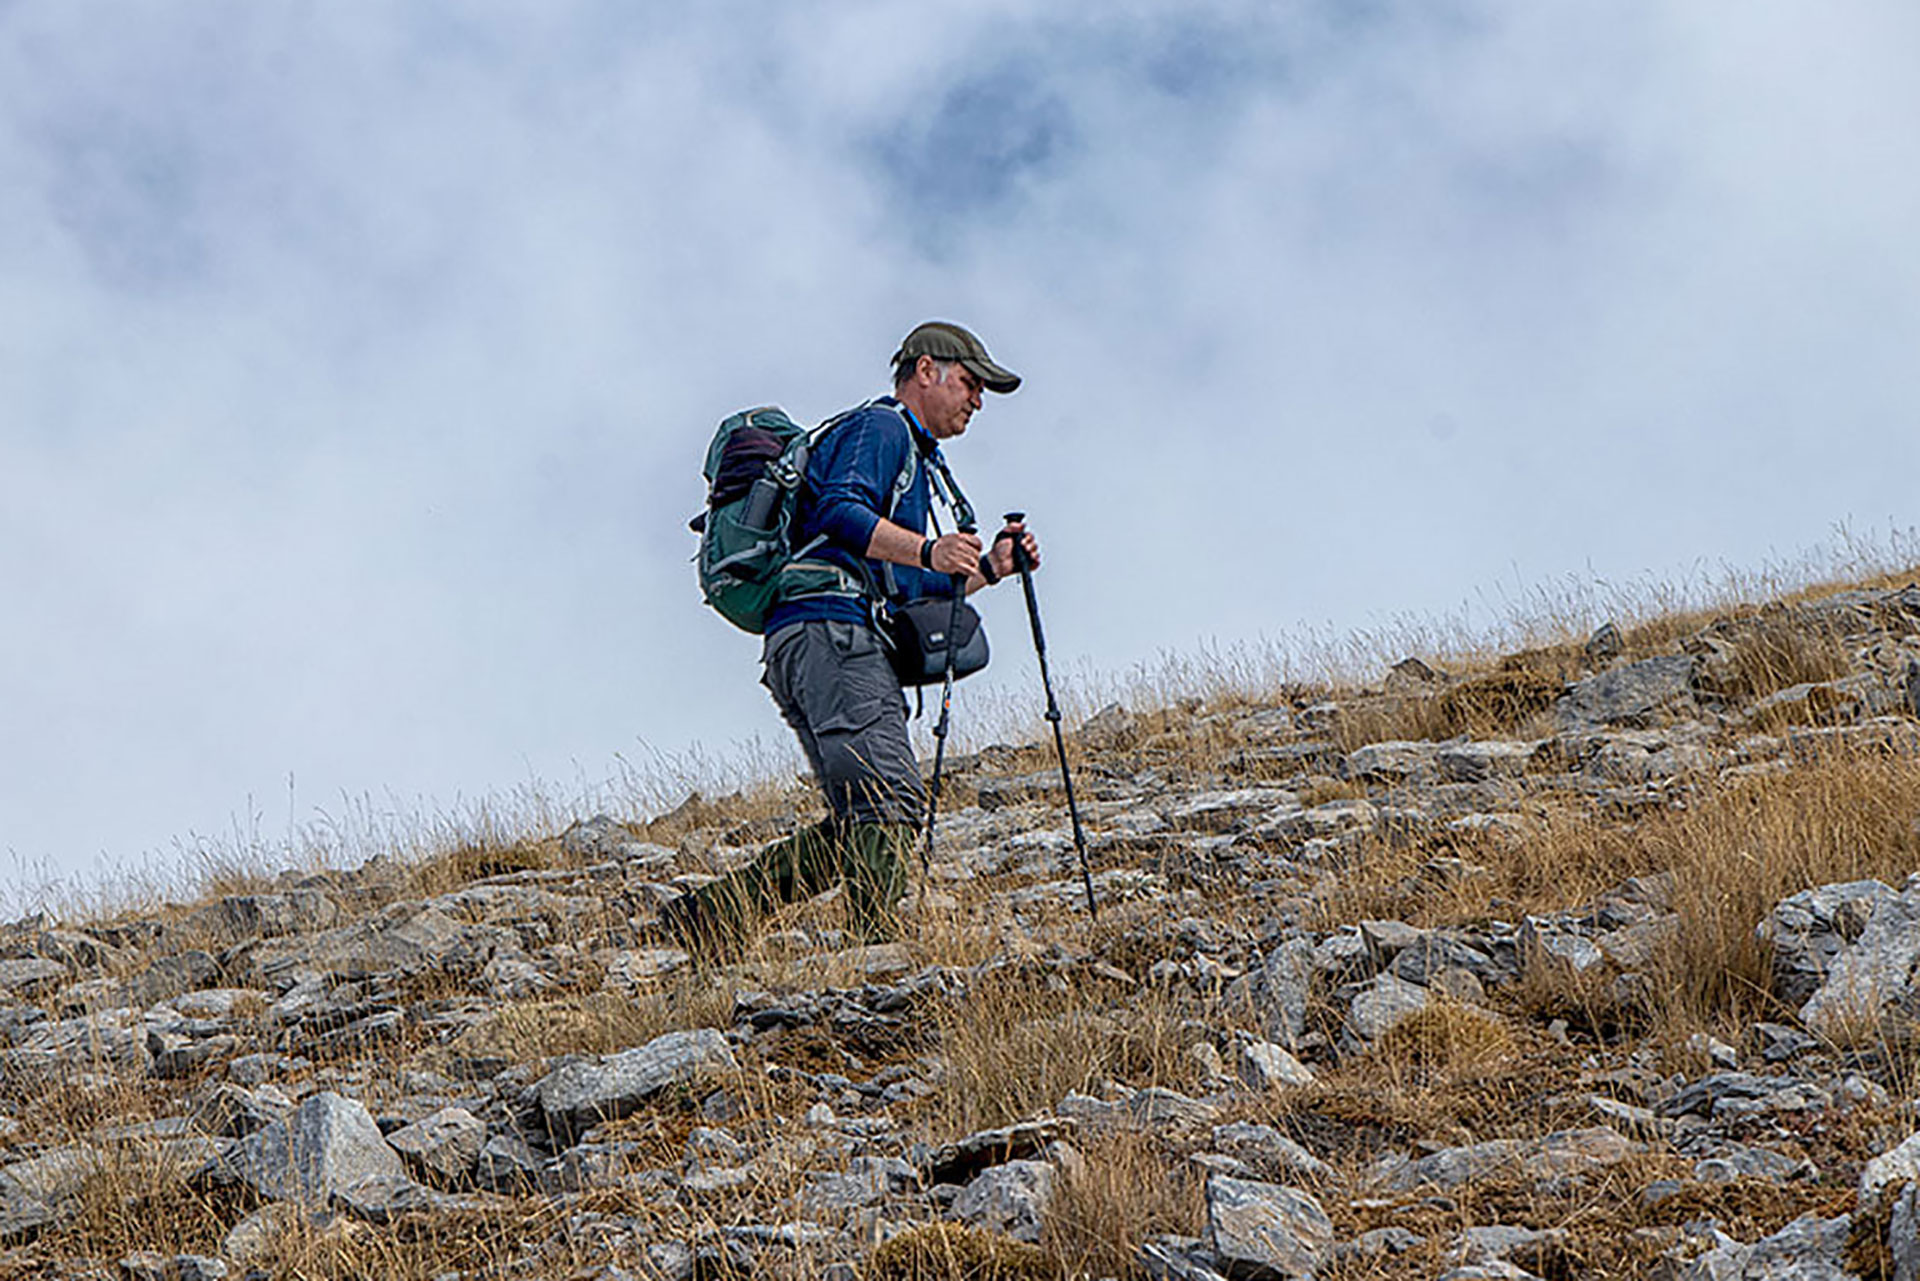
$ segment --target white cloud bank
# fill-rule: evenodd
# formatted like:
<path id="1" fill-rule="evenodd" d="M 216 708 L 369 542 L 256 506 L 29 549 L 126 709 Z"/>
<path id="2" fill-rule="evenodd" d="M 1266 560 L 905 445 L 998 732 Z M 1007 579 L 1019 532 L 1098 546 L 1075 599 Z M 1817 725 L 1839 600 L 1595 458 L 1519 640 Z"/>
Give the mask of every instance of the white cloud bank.
<path id="1" fill-rule="evenodd" d="M 645 749 L 785 736 L 755 680 L 755 644 L 702 611 L 685 560 L 706 432 L 728 410 L 772 399 L 815 417 L 875 392 L 899 334 L 929 315 L 969 322 L 1029 385 L 991 406 L 951 455 L 980 508 L 1027 507 L 1047 544 L 1044 599 L 1056 661 L 1110 670 L 1200 642 L 1453 607 L 1490 583 L 1677 573 L 1699 561 L 1750 564 L 1818 541 L 1836 524 L 1908 524 L 1920 345 L 1920 172 L 1908 162 L 1920 17 L 1908 4 L 992 4 L 936 13 L 900 4 L 114 4 L 17 0 L 0 15 L 0 593 L 0 848 L 66 878 L 289 808 L 296 823 L 362 794 L 439 807 L 537 780 L 594 782 Z M 1019 601 L 991 601 L 1002 689 L 1030 679 Z"/>

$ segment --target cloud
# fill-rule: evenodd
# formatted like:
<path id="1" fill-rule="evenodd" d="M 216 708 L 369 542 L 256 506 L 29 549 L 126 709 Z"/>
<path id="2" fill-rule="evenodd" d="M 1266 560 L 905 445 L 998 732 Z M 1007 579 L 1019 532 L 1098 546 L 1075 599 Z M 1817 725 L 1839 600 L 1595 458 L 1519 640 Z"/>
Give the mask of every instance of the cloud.
<path id="1" fill-rule="evenodd" d="M 0 396 L 0 589 L 22 622 L 0 635 L 0 704 L 25 733 L 0 746 L 0 846 L 73 870 L 102 852 L 129 859 L 291 798 L 297 822 L 366 794 L 429 810 L 542 779 L 582 789 L 652 751 L 785 737 L 755 680 L 756 645 L 702 610 L 686 562 L 705 437 L 729 410 L 770 400 L 815 419 L 878 391 L 898 336 L 931 315 L 964 320 L 1029 383 L 988 407 L 952 458 L 977 507 L 1030 509 L 1048 548 L 1042 600 L 1059 660 L 1113 671 L 1171 648 L 1479 603 L 1490 586 L 1751 562 L 1814 542 L 1838 522 L 1901 521 L 1914 449 L 1920 178 L 1902 160 L 1918 94 L 1900 59 L 1920 21 L 1897 5 L 1580 6 L 1549 11 L 1510 3 L 984 5 L 942 15 L 876 2 L 731 6 L 428 4 L 382 9 L 218 3 L 133 11 L 25 0 L 0 12 Z M 986 602 L 1000 660 L 966 698 L 1024 697 L 1032 674 L 1018 597 Z"/>

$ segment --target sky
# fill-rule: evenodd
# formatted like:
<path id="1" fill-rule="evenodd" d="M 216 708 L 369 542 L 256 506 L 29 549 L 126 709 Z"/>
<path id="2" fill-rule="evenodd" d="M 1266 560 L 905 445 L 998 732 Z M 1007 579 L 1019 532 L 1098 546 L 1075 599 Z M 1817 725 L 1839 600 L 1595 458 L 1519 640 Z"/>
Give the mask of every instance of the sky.
<path id="1" fill-rule="evenodd" d="M 958 319 L 1026 379 L 946 451 L 977 508 L 1028 510 L 1046 562 L 1036 579 L 1054 671 L 1085 679 L 1304 632 L 1337 635 L 1413 615 L 1484 619 L 1491 603 L 1551 582 L 1664 581 L 1791 556 L 1842 531 L 1909 529 L 1920 402 L 1919 9 L 1904 0 L 1575 0 L 1550 7 L 1520 0 L 987 0 L 955 10 L 864 0 L 667 4 L 641 0 L 179 0 L 0 0 L 0 850 L 15 900 L 247 848 L 272 851 L 542 802 L 544 822 L 635 792 L 634 778 L 791 767 L 794 752 L 757 679 L 758 643 L 704 609 L 688 561 L 707 439 L 728 412 L 770 402 L 812 421 L 885 390 L 887 356 L 919 320 Z M 983 601 L 996 664 L 956 694 L 956 713 L 1038 696 L 1022 598 L 1004 587 Z"/>

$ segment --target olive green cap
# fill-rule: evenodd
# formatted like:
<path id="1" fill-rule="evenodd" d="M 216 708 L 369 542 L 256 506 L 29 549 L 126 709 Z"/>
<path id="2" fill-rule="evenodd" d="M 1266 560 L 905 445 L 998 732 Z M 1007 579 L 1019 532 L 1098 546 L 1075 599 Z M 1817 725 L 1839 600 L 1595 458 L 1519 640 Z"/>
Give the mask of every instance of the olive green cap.
<path id="1" fill-rule="evenodd" d="M 896 371 L 910 366 L 923 354 L 936 360 L 956 362 L 976 376 L 987 389 L 1002 394 L 1014 392 L 1021 383 L 1021 377 L 993 361 L 978 337 L 960 325 L 942 321 L 929 321 L 918 326 L 906 336 L 891 362 Z"/>

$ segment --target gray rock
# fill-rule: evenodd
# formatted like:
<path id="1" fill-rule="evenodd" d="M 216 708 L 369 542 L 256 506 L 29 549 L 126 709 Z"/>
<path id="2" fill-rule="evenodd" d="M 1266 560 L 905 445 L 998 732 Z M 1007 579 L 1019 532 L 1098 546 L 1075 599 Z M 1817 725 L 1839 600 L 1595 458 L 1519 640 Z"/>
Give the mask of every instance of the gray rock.
<path id="1" fill-rule="evenodd" d="M 457 1184 L 469 1178 L 487 1138 L 487 1124 L 462 1107 L 447 1107 L 392 1133 L 387 1141 L 414 1175 L 430 1183 Z"/>
<path id="2" fill-rule="evenodd" d="M 1863 1169 L 1857 1187 L 1857 1204 L 1861 1213 L 1868 1214 L 1876 1210 L 1889 1190 L 1920 1180 L 1920 1132 L 1916 1132 L 1893 1148 L 1870 1160 Z"/>
<path id="3" fill-rule="evenodd" d="M 1344 773 L 1350 780 L 1396 782 L 1431 772 L 1439 749 L 1436 744 L 1426 741 L 1388 741 L 1365 745 L 1350 753 L 1345 762 Z"/>
<path id="4" fill-rule="evenodd" d="M 366 1222 L 387 1224 L 403 1217 L 476 1213 L 499 1209 L 511 1203 L 504 1198 L 478 1193 L 453 1194 L 438 1191 L 415 1182 L 400 1174 L 368 1176 L 338 1189 L 332 1194 L 331 1204 Z"/>
<path id="5" fill-rule="evenodd" d="M 500 1133 L 491 1136 L 483 1147 L 475 1163 L 474 1176 L 477 1183 L 486 1188 L 510 1195 L 523 1193 L 541 1182 L 545 1167 L 545 1160 L 516 1134 Z"/>
<path id="6" fill-rule="evenodd" d="M 533 1091 L 549 1131 L 557 1141 L 569 1143 L 594 1125 L 632 1114 L 657 1095 L 673 1086 L 696 1087 L 721 1073 L 738 1070 L 738 1064 L 720 1031 L 711 1028 L 665 1034 L 641 1047 L 592 1060 L 566 1064 L 538 1082 Z"/>
<path id="7" fill-rule="evenodd" d="M 288 1203 L 270 1203 L 253 1212 L 230 1229 L 222 1240 L 221 1251 L 226 1258 L 243 1265 L 252 1265 L 265 1262 L 277 1252 L 281 1237 L 300 1228 L 305 1216 L 298 1206 Z"/>
<path id="8" fill-rule="evenodd" d="M 1406 1193 L 1425 1188 L 1444 1190 L 1500 1172 L 1516 1172 L 1536 1179 L 1593 1171 L 1620 1162 L 1640 1148 L 1608 1127 L 1558 1132 L 1536 1140 L 1500 1139 L 1442 1150 L 1389 1171 L 1381 1181 L 1387 1190 Z"/>
<path id="9" fill-rule="evenodd" d="M 1313 943 L 1303 938 L 1287 940 L 1273 949 L 1258 967 L 1229 987 L 1228 1002 L 1249 1004 L 1266 1038 L 1290 1050 L 1300 1049 L 1304 1037 L 1316 967 Z"/>
<path id="10" fill-rule="evenodd" d="M 1901 1187 L 1889 1218 L 1886 1244 L 1894 1262 L 1893 1281 L 1920 1281 L 1920 1185 L 1910 1182 Z"/>
<path id="11" fill-rule="evenodd" d="M 1614 668 L 1570 685 L 1554 709 L 1563 729 L 1612 724 L 1646 725 L 1658 714 L 1692 711 L 1693 657 L 1670 654 Z"/>
<path id="12" fill-rule="evenodd" d="M 1072 1118 L 1058 1117 L 1017 1124 L 1013 1126 L 973 1133 L 954 1143 L 943 1145 L 928 1152 L 917 1161 L 920 1179 L 927 1184 L 964 1184 L 987 1167 L 1039 1154 L 1055 1144 L 1071 1137 L 1079 1126 Z"/>
<path id="13" fill-rule="evenodd" d="M 381 1135 L 378 1126 L 362 1104 L 331 1092 L 322 1092 L 306 1098 L 285 1121 L 276 1122 L 244 1138 L 223 1164 L 225 1173 L 244 1182 L 265 1198 L 295 1202 L 311 1208 L 324 1208 L 335 1191 L 375 1175 L 405 1177 L 401 1160 Z"/>
<path id="14" fill-rule="evenodd" d="M 1537 749 L 1536 743 L 1491 740 L 1450 744 L 1440 747 L 1434 760 L 1440 777 L 1447 782 L 1475 783 L 1523 776 Z"/>
<path id="15" fill-rule="evenodd" d="M 855 1157 L 846 1172 L 821 1177 L 800 1193 L 798 1203 L 801 1212 L 810 1216 L 838 1213 L 879 1203 L 889 1197 L 917 1189 L 921 1184 L 914 1167 L 898 1157 Z"/>
<path id="16" fill-rule="evenodd" d="M 1333 1175 L 1331 1167 L 1293 1140 L 1271 1127 L 1247 1122 L 1236 1122 L 1212 1130 L 1212 1143 L 1216 1150 L 1234 1157 L 1270 1177 L 1285 1174 L 1304 1174 L 1314 1178 L 1327 1178 Z"/>
<path id="17" fill-rule="evenodd" d="M 48 1226 L 68 1220 L 78 1210 L 77 1198 L 86 1181 L 106 1168 L 102 1153 L 85 1146 L 71 1146 L 45 1152 L 33 1158 L 0 1167 L 0 1243 L 9 1244 L 29 1239 Z"/>
<path id="18" fill-rule="evenodd" d="M 1920 959 L 1920 894 L 1906 893 L 1874 900 L 1859 938 L 1834 956 L 1823 983 L 1799 1010 L 1803 1023 L 1815 1033 L 1843 1034 L 1876 1026 L 1884 1016 L 1893 1011 L 1911 1014 L 1920 1003 L 1911 986 L 1913 972 Z"/>
<path id="19" fill-rule="evenodd" d="M 1795 894 L 1781 901 L 1756 928 L 1756 936 L 1772 950 L 1774 994 L 1795 1008 L 1806 1003 L 1825 983 L 1836 957 L 1862 935 L 1876 903 L 1896 897 L 1896 891 L 1877 880 L 1826 885 Z"/>
<path id="20" fill-rule="evenodd" d="M 1333 1225 L 1316 1200 L 1308 1194 L 1290 1188 L 1214 1175 L 1207 1180 L 1206 1191 L 1206 1243 L 1229 1275 L 1261 1281 L 1285 1281 L 1310 1277 L 1329 1260 L 1334 1234 Z"/>
<path id="21" fill-rule="evenodd" d="M 1314 1084 L 1316 1077 L 1312 1071 L 1286 1050 L 1270 1042 L 1254 1041 L 1240 1046 L 1237 1069 L 1240 1080 L 1253 1090 L 1263 1092 L 1284 1087 L 1304 1087 Z"/>
<path id="22" fill-rule="evenodd" d="M 966 1185 L 953 1204 L 949 1215 L 960 1221 L 1030 1243 L 1038 1243 L 1045 1212 L 1054 1192 L 1055 1172 L 1051 1165 L 1034 1161 L 1014 1161 L 985 1170 Z"/>
<path id="23" fill-rule="evenodd" d="M 1142 1244 L 1137 1258 L 1141 1270 L 1155 1281 L 1227 1281 L 1226 1277 L 1212 1266 L 1214 1258 L 1200 1239 L 1163 1234 L 1152 1238 Z"/>
<path id="24" fill-rule="evenodd" d="M 34 958 L 18 960 L 0 960 L 0 997 L 30 1000 L 56 991 L 67 982 L 69 977 L 67 969 L 63 964 L 49 959 Z"/>
<path id="25" fill-rule="evenodd" d="M 1383 973 L 1353 998 L 1348 1011 L 1347 1030 L 1362 1042 L 1371 1043 L 1411 1016 L 1425 1009 L 1431 998 L 1427 989 L 1405 981 L 1390 973 Z"/>
<path id="26" fill-rule="evenodd" d="M 1845 1268 L 1844 1259 L 1851 1223 L 1849 1215 L 1826 1220 L 1809 1215 L 1796 1220 L 1781 1231 L 1755 1244 L 1746 1258 L 1740 1277 L 1742 1281 L 1855 1281 L 1855 1275 Z"/>

